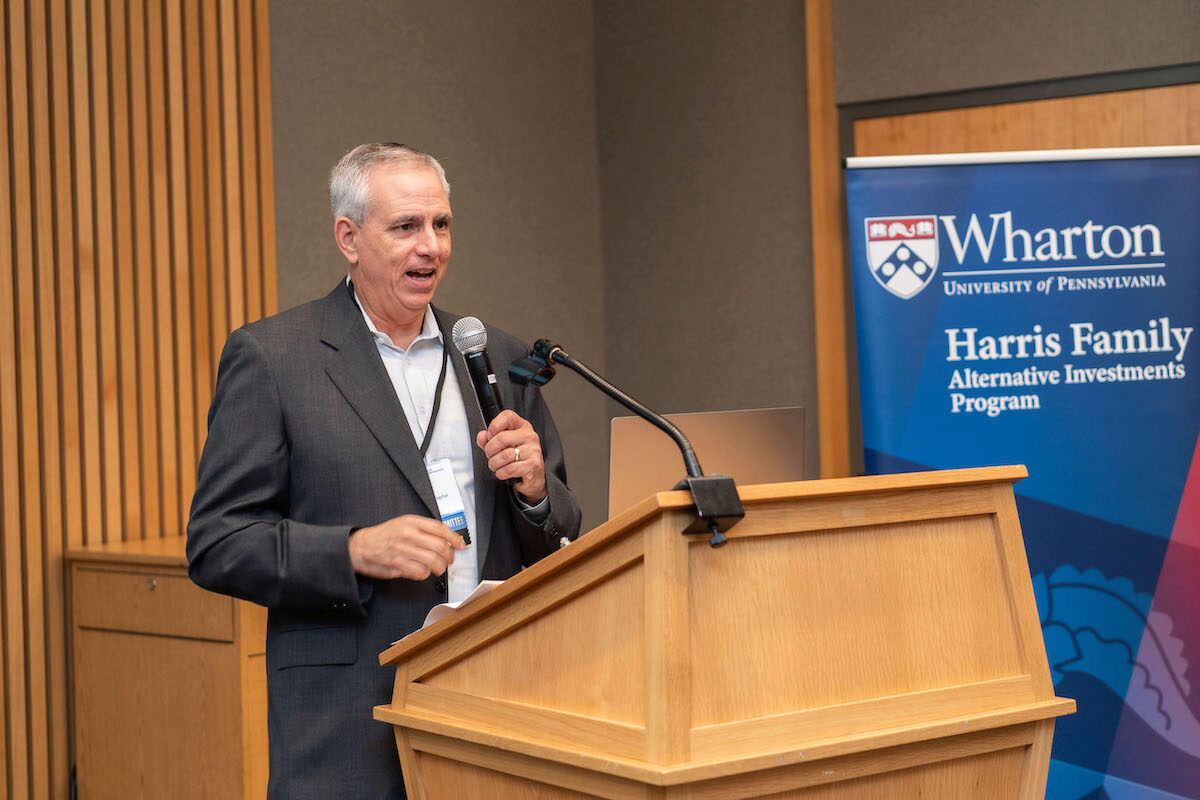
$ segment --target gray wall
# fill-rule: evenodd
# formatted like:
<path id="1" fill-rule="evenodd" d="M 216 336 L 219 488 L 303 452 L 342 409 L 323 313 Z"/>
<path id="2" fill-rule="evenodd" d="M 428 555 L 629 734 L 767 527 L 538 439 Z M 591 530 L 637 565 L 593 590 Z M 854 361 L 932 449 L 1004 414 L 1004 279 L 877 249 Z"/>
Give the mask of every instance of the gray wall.
<path id="1" fill-rule="evenodd" d="M 603 219 L 608 363 L 611 377 L 652 407 L 664 412 L 797 405 L 809 408 L 808 474 L 817 476 L 815 361 L 813 331 L 803 4 L 792 0 L 763 0 L 750 4 L 705 0 L 648 3 L 637 0 L 596 0 L 597 91 Z"/>
<path id="2" fill-rule="evenodd" d="M 438 301 L 449 309 L 482 316 L 528 339 L 551 336 L 653 407 L 666 412 L 797 404 L 809 408 L 808 474 L 817 475 L 816 412 L 802 0 L 443 0 L 273 0 L 270 9 L 280 306 L 292 305 L 325 294 L 346 268 L 333 244 L 324 188 L 327 170 L 342 152 L 363 141 L 398 139 L 434 152 L 448 166 L 456 215 L 454 258 Z M 1200 6 L 1193 0 L 1017 0 L 999 4 L 977 0 L 835 0 L 836 100 L 846 103 L 1200 61 Z M 545 389 L 564 437 L 572 479 L 590 527 L 605 518 L 608 416 L 617 412 L 576 376 L 565 374 Z"/>
<path id="3" fill-rule="evenodd" d="M 836 101 L 842 104 L 1188 63 L 1200 60 L 1200 4 L 1195 0 L 1004 0 L 997 2 L 951 0 L 834 0 Z"/>
<path id="4" fill-rule="evenodd" d="M 815 410 L 811 309 L 802 1 L 768 0 L 752 4 L 674 0 L 652 3 L 573 0 L 456 0 L 431 6 L 421 2 L 276 0 L 270 6 L 280 303 L 284 308 L 325 294 L 346 268 L 333 244 L 324 188 L 327 170 L 345 150 L 362 141 L 398 139 L 434 152 L 449 170 L 456 219 L 451 270 L 437 297 L 441 306 L 486 318 L 528 339 L 549 335 L 652 406 L 667 412 L 797 404 Z M 572 480 L 591 528 L 606 517 L 608 415 L 621 413 L 576 376 L 564 373 L 545 389 L 565 441 Z M 815 413 L 811 415 L 810 474 L 816 474 Z"/>
<path id="5" fill-rule="evenodd" d="M 360 142 L 397 140 L 431 151 L 445 164 L 451 183 L 455 223 L 452 262 L 437 297 L 440 306 L 491 321 L 528 340 L 552 335 L 604 370 L 605 340 L 596 145 L 592 5 L 586 0 L 465 0 L 432 4 L 415 0 L 277 0 L 270 5 L 272 81 L 280 308 L 325 295 L 348 268 L 334 244 L 326 189 L 327 171 L 344 152 Z M 572 480 L 592 526 L 605 518 L 607 436 L 604 400 L 580 380 L 562 376 L 544 390 L 564 438 Z"/>

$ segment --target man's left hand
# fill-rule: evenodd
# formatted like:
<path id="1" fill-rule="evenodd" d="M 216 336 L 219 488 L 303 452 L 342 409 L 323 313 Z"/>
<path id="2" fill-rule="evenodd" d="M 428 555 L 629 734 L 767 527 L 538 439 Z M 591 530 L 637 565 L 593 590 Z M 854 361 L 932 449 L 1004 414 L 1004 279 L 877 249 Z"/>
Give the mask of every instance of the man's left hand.
<path id="1" fill-rule="evenodd" d="M 486 430 L 480 431 L 477 437 L 477 443 L 483 450 L 488 459 L 488 467 L 500 480 L 517 479 L 515 488 L 530 505 L 538 504 L 547 496 L 545 470 L 539 436 L 530 423 L 511 410 L 505 410 L 500 412 Z"/>

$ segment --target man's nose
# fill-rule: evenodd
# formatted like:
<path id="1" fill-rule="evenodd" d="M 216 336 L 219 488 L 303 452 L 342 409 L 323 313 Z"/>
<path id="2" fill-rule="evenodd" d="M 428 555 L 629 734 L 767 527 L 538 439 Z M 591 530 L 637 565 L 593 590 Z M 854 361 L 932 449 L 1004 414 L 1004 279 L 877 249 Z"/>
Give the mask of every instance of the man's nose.
<path id="1" fill-rule="evenodd" d="M 432 225 L 423 226 L 416 243 L 418 252 L 422 254 L 431 254 L 435 252 L 437 248 L 437 234 Z"/>

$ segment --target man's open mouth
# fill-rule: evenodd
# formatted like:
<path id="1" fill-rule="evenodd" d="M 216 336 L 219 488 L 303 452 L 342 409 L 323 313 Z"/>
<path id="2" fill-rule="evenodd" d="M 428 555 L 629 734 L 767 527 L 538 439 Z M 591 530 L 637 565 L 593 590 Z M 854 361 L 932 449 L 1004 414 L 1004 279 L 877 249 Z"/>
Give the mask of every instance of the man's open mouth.
<path id="1" fill-rule="evenodd" d="M 407 277 L 420 281 L 430 280 L 436 270 L 430 269 L 419 269 L 417 270 L 410 270 L 405 273 Z"/>

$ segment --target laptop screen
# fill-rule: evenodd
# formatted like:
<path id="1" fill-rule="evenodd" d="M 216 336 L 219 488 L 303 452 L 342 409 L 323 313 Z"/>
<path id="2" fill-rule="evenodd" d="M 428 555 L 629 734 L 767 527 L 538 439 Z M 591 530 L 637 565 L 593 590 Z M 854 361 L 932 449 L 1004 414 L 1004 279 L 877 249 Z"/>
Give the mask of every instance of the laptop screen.
<path id="1" fill-rule="evenodd" d="M 740 485 L 797 481 L 804 478 L 805 409 L 798 407 L 687 413 L 666 415 L 688 438 L 705 473 L 729 475 Z M 687 474 L 680 450 L 667 434 L 639 417 L 614 417 L 611 424 L 610 454 L 609 518 L 656 492 L 671 490 Z"/>

